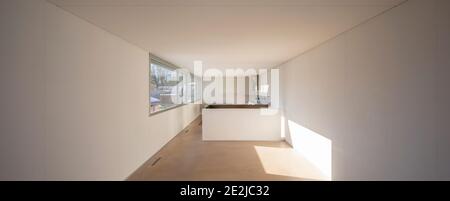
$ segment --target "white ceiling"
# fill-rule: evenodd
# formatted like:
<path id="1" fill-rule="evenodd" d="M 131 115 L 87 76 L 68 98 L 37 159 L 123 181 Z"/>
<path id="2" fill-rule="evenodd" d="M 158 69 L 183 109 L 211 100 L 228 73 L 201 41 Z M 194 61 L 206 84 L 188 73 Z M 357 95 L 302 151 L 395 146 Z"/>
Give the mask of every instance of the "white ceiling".
<path id="1" fill-rule="evenodd" d="M 205 66 L 210 68 L 237 67 L 244 68 L 273 67 L 296 56 L 388 9 L 402 2 L 403 0 L 235 0 L 50 0 L 51 2 L 68 11 L 150 52 L 179 66 L 192 69 L 194 60 L 202 60 Z"/>

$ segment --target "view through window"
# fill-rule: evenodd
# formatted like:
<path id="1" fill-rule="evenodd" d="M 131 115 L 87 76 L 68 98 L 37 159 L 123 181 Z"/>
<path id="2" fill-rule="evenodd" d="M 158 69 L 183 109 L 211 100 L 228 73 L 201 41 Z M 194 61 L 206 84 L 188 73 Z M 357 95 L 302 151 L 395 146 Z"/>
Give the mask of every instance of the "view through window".
<path id="1" fill-rule="evenodd" d="M 199 98 L 197 86 L 198 86 L 199 79 L 195 78 L 195 76 L 187 71 L 179 68 L 174 67 L 170 64 L 153 59 L 150 59 L 150 113 L 155 113 L 169 109 L 186 103 L 190 103 L 194 101 Z"/>

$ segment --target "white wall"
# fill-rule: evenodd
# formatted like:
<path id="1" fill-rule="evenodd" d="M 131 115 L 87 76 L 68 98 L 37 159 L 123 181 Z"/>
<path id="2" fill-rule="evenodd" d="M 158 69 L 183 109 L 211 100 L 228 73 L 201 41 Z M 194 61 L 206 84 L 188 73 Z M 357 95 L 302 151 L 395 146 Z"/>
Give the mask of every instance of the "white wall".
<path id="1" fill-rule="evenodd" d="M 284 110 L 284 118 L 313 131 L 332 141 L 332 176 L 334 180 L 344 180 L 355 179 L 359 180 L 438 179 L 450 180 L 450 111 L 449 107 L 450 99 L 450 1 L 442 0 L 411 0 L 371 20 L 280 66 L 281 74 L 282 103 Z M 287 140 L 290 141 L 292 133 L 287 133 Z"/>
<path id="2" fill-rule="evenodd" d="M 129 175 L 195 118 L 200 112 L 198 105 L 188 105 L 149 117 L 148 94 L 149 86 L 148 53 L 103 30 L 88 23 L 42 0 L 13 0 L 0 2 L 0 38 L 1 42 L 0 101 L 0 180 L 54 179 L 59 180 L 87 179 L 100 180 L 123 180 Z"/>

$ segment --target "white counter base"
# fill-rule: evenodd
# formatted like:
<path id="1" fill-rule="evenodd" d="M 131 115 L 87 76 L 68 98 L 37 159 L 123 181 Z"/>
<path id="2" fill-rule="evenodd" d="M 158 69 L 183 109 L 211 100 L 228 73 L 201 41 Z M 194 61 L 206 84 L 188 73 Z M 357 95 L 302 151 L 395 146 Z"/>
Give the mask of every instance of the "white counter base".
<path id="1" fill-rule="evenodd" d="M 203 140 L 208 141 L 282 141 L 280 127 L 280 114 L 270 115 L 260 115 L 260 109 L 243 109 L 237 108 L 235 109 L 202 109 L 202 126 Z"/>

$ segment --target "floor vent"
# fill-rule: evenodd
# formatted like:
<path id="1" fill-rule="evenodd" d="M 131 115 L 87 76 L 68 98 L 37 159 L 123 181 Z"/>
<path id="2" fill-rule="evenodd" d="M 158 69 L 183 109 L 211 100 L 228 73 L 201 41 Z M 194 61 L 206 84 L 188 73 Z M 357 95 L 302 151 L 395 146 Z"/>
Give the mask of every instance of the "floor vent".
<path id="1" fill-rule="evenodd" d="M 159 157 L 150 165 L 153 166 L 155 165 L 160 161 L 161 157 Z"/>

